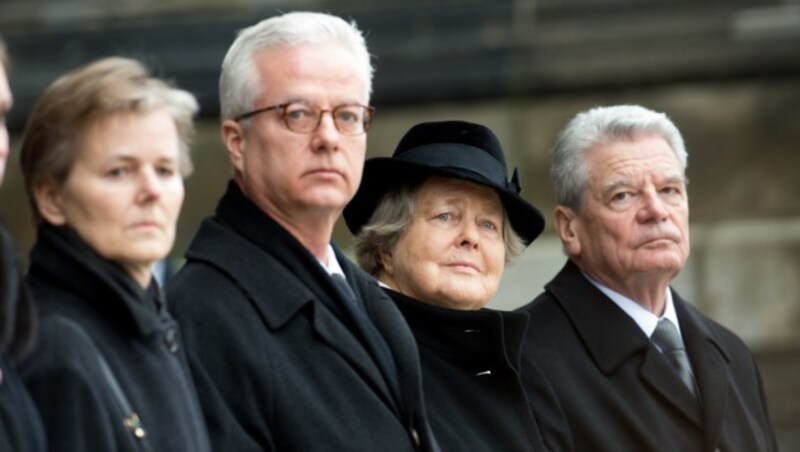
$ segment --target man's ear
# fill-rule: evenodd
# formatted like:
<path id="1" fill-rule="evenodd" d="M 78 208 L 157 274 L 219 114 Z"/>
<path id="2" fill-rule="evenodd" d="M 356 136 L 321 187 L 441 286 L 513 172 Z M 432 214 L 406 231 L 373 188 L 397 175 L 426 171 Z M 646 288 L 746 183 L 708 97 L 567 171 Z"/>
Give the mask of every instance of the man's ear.
<path id="1" fill-rule="evenodd" d="M 557 205 L 554 212 L 555 228 L 557 233 L 562 243 L 563 248 L 568 256 L 575 256 L 579 255 L 581 250 L 580 235 L 579 235 L 581 224 L 578 215 L 569 207 Z"/>
<path id="2" fill-rule="evenodd" d="M 245 156 L 244 151 L 245 145 L 244 128 L 236 121 L 229 119 L 222 122 L 221 129 L 222 138 L 224 143 L 233 167 L 236 173 L 243 173 L 244 165 Z"/>
<path id="3" fill-rule="evenodd" d="M 54 180 L 47 180 L 33 187 L 33 195 L 39 214 L 49 223 L 56 225 L 62 225 L 66 224 L 66 217 L 63 206 L 63 196 L 61 188 Z"/>

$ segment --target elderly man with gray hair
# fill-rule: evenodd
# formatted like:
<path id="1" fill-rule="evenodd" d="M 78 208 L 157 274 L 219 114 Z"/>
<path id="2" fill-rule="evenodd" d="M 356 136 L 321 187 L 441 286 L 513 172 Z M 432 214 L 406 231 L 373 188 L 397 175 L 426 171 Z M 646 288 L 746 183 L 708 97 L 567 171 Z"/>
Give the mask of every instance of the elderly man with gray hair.
<path id="1" fill-rule="evenodd" d="M 520 309 L 530 314 L 524 365 L 540 369 L 555 392 L 558 407 L 535 405 L 533 410 L 561 427 L 552 429 L 548 444 L 560 444 L 562 450 L 632 452 L 659 451 L 712 451 L 767 452 L 777 450 L 759 370 L 750 351 L 741 339 L 697 310 L 668 286 L 685 264 L 689 254 L 688 205 L 686 171 L 687 153 L 679 130 L 666 115 L 638 106 L 598 107 L 578 114 L 562 131 L 554 147 L 551 174 L 556 194 L 555 227 L 569 261 L 536 300 Z M 551 414 L 564 412 L 560 419 L 553 419 Z M 530 384 L 542 385 L 539 379 Z"/>

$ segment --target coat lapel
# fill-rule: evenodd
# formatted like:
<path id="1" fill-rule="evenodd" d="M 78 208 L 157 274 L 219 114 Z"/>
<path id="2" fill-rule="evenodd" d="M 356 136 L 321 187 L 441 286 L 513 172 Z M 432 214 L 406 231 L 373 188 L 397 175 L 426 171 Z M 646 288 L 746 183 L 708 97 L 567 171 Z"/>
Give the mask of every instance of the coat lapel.
<path id="1" fill-rule="evenodd" d="M 356 290 L 362 298 L 369 316 L 377 328 L 385 338 L 395 360 L 398 376 L 400 404 L 408 425 L 414 428 L 420 436 L 423 444 L 428 444 L 428 450 L 432 452 L 440 452 L 429 424 L 423 396 L 421 363 L 416 341 L 402 314 L 390 297 L 379 287 L 377 281 L 354 267 L 349 266 L 344 269 L 348 278 L 355 281 Z M 363 277 L 356 277 L 354 273 L 360 273 Z"/>
<path id="2" fill-rule="evenodd" d="M 682 299 L 673 290 L 673 298 L 685 344 L 699 388 L 700 395 L 703 405 L 704 423 L 706 450 L 713 450 L 719 440 L 723 419 L 727 409 L 731 378 L 728 374 L 729 356 L 721 342 L 717 340 L 706 322 L 696 310 Z"/>
<path id="3" fill-rule="evenodd" d="M 377 391 L 385 402 L 396 413 L 398 410 L 385 379 L 379 369 L 375 364 L 372 357 L 349 329 L 346 328 L 342 321 L 318 303 L 314 305 L 313 326 L 319 337 L 351 364 L 367 383 Z"/>
<path id="4" fill-rule="evenodd" d="M 670 404 L 675 407 L 700 428 L 703 424 L 701 407 L 694 395 L 689 391 L 668 362 L 654 346 L 650 346 L 646 351 L 640 371 L 641 378 L 651 389 Z"/>
<path id="5" fill-rule="evenodd" d="M 311 311 L 311 323 L 316 334 L 355 369 L 370 386 L 374 388 L 392 409 L 397 409 L 382 374 L 367 351 L 354 334 L 329 306 L 336 306 L 331 300 L 319 300 L 329 295 L 320 287 L 309 288 L 313 284 L 318 284 L 318 278 L 311 274 L 300 277 L 288 269 L 273 256 L 214 220 L 205 220 L 186 255 L 188 259 L 201 260 L 214 267 L 237 283 L 267 327 L 272 330 L 277 330 L 287 323 L 309 304 Z M 272 294 L 292 294 L 277 299 Z M 270 269 L 270 275 L 263 275 L 264 268 Z"/>
<path id="6" fill-rule="evenodd" d="M 636 323 L 610 299 L 585 278 L 578 268 L 572 262 L 568 262 L 554 280 L 546 286 L 546 290 L 554 296 L 570 318 L 582 340 L 599 369 L 606 375 L 610 376 L 622 366 L 627 365 L 638 356 L 641 356 L 639 374 L 644 384 L 648 387 L 660 398 L 671 405 L 697 425 L 702 425 L 701 410 L 695 398 L 685 387 L 668 362 L 652 344 Z"/>

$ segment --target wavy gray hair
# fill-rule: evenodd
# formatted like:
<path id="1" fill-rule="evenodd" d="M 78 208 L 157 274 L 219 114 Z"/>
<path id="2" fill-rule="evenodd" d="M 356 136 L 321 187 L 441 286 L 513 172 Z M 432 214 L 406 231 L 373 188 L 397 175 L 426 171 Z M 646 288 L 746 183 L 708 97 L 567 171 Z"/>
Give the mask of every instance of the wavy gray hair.
<path id="1" fill-rule="evenodd" d="M 369 221 L 361 229 L 355 238 L 355 254 L 358 263 L 363 270 L 372 275 L 378 277 L 383 269 L 381 255 L 392 250 L 403 235 L 414 216 L 416 209 L 416 199 L 420 188 L 428 178 L 419 181 L 408 182 L 387 192 L 379 202 Z M 525 245 L 522 239 L 514 230 L 504 209 L 503 234 L 505 245 L 505 263 L 510 263 L 525 250 Z"/>

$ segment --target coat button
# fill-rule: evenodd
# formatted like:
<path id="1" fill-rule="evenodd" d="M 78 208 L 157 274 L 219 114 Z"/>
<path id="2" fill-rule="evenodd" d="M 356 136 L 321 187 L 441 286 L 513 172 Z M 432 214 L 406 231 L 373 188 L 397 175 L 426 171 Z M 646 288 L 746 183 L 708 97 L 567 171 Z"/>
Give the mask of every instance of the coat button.
<path id="1" fill-rule="evenodd" d="M 179 349 L 179 343 L 177 330 L 175 328 L 171 328 L 166 331 L 164 338 L 164 343 L 169 352 L 173 353 L 177 353 Z"/>
<path id="2" fill-rule="evenodd" d="M 421 443 L 420 442 L 419 434 L 418 434 L 417 430 L 413 427 L 409 428 L 409 433 L 415 446 L 415 447 L 419 447 Z"/>

